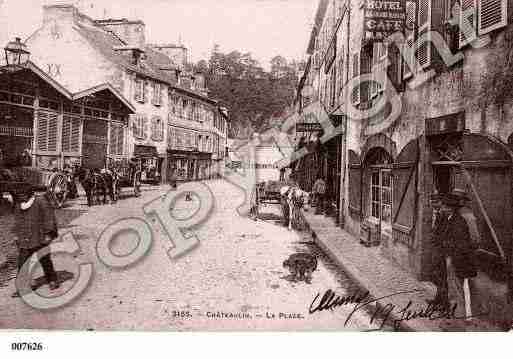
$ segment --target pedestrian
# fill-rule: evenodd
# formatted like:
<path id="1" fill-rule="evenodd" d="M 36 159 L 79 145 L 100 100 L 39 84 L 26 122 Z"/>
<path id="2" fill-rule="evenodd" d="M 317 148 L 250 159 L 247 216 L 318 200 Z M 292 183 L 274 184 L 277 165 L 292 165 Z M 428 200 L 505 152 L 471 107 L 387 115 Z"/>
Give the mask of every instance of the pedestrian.
<path id="1" fill-rule="evenodd" d="M 324 212 L 325 202 L 326 184 L 321 175 L 320 174 L 317 178 L 316 182 L 314 184 L 312 191 L 314 195 L 316 206 L 315 214 L 323 214 Z"/>
<path id="2" fill-rule="evenodd" d="M 14 232 L 16 236 L 16 243 L 19 251 L 18 258 L 18 277 L 21 276 L 22 280 L 29 280 L 31 272 L 26 274 L 24 265 L 34 254 L 48 246 L 58 235 L 57 224 L 54 209 L 46 195 L 36 196 L 34 188 L 30 186 L 18 194 L 16 203 Z M 45 276 L 46 282 L 51 290 L 59 288 L 58 280 L 50 254 L 48 254 L 39 259 Z M 18 290 L 11 296 L 19 298 L 20 294 Z"/>
<path id="3" fill-rule="evenodd" d="M 477 269 L 476 252 L 478 248 L 477 244 L 472 239 L 469 227 L 460 212 L 464 202 L 469 199 L 461 191 L 457 190 L 444 196 L 442 200 L 442 210 L 447 213 L 447 228 L 441 236 L 442 252 L 445 258 L 446 265 L 448 297 L 451 307 L 455 308 L 455 313 L 457 317 L 470 319 L 472 317 L 471 280 L 477 276 Z"/>
<path id="4" fill-rule="evenodd" d="M 438 307 L 447 308 L 449 304 L 448 297 L 446 265 L 445 258 L 442 251 L 442 236 L 447 228 L 447 216 L 442 210 L 442 197 L 437 193 L 430 196 L 430 202 L 433 210 L 432 221 L 431 241 L 432 247 L 432 261 L 433 267 L 430 279 L 436 287 L 436 294 L 433 300 L 428 300 L 428 303 Z"/>

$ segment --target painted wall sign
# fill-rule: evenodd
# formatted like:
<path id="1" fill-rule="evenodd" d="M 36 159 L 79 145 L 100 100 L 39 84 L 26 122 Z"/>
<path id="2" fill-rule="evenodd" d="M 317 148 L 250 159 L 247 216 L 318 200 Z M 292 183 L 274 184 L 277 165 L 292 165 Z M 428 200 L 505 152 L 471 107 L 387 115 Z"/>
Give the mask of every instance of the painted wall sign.
<path id="1" fill-rule="evenodd" d="M 47 64 L 47 74 L 52 77 L 57 77 L 62 75 L 61 68 L 61 64 Z"/>
<path id="2" fill-rule="evenodd" d="M 391 1 L 375 0 L 366 0 L 365 4 L 364 15 L 365 19 L 364 23 L 365 29 L 365 40 L 382 40 L 391 34 L 398 31 L 403 32 L 406 18 L 405 0 L 395 0 Z"/>

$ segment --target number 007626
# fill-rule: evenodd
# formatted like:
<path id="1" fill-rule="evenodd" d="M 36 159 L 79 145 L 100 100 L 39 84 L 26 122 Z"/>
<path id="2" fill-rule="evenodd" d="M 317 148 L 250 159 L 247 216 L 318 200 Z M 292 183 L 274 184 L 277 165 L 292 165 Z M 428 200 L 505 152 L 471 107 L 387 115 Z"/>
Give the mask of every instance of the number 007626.
<path id="1" fill-rule="evenodd" d="M 39 351 L 43 350 L 43 346 L 42 343 L 18 342 L 20 343 L 12 343 L 11 346 L 11 350 L 16 351 Z"/>

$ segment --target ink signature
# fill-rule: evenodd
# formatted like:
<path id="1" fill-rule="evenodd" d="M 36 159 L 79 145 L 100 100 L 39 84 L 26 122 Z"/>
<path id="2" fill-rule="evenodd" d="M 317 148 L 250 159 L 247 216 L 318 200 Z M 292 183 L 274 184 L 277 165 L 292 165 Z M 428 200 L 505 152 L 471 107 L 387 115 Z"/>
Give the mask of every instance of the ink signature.
<path id="1" fill-rule="evenodd" d="M 352 317 L 356 312 L 365 308 L 373 304 L 377 306 L 372 309 L 369 324 L 379 324 L 378 330 L 382 330 L 387 322 L 391 322 L 392 326 L 395 330 L 400 330 L 403 322 L 415 319 L 426 319 L 430 320 L 447 319 L 469 319 L 486 315 L 484 312 L 470 317 L 469 316 L 456 316 L 457 302 L 447 308 L 439 305 L 428 303 L 414 309 L 414 304 L 410 299 L 404 307 L 400 308 L 390 302 L 383 305 L 380 301 L 397 296 L 411 294 L 418 292 L 422 292 L 422 290 L 401 291 L 385 296 L 373 299 L 368 291 L 364 292 L 359 291 L 350 295 L 340 296 L 330 289 L 322 295 L 317 294 L 310 305 L 309 312 L 311 314 L 327 310 L 332 310 L 344 306 L 354 305 L 353 309 L 349 314 L 344 322 L 344 326 L 348 325 Z"/>

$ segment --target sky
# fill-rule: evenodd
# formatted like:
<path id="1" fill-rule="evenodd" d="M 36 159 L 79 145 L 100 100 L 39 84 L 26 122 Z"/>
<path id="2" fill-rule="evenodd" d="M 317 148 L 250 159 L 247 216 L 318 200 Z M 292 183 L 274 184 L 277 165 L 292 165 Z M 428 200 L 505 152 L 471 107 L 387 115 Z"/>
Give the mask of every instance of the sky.
<path id="1" fill-rule="evenodd" d="M 304 58 L 318 0 L 80 0 L 0 0 L 0 41 L 1 47 L 9 40 L 17 36 L 25 39 L 42 24 L 42 8 L 43 4 L 72 3 L 77 5 L 88 15 L 94 18 L 118 18 L 141 19 L 146 23 L 146 41 L 153 43 L 176 43 L 180 41 L 190 49 L 190 56 L 193 61 L 208 57 L 215 43 L 219 44 L 222 52 L 229 52 L 235 50 L 251 53 L 266 69 L 272 56 L 281 55 L 288 59 L 300 59 Z"/>

